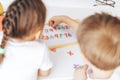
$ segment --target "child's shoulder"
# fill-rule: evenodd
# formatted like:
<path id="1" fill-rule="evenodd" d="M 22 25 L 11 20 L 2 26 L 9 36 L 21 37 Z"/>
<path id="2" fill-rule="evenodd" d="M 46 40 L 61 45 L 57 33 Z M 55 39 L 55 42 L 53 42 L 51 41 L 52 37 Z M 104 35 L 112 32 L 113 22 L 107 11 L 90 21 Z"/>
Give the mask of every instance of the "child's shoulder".
<path id="1" fill-rule="evenodd" d="M 113 74 L 109 80 L 119 80 L 120 78 L 120 67 L 118 67 Z"/>
<path id="2" fill-rule="evenodd" d="M 28 53 L 32 55 L 33 53 L 33 56 L 36 52 L 36 55 L 44 55 L 45 52 L 48 51 L 48 48 L 45 43 L 37 41 L 30 41 L 22 42 L 12 41 L 8 41 L 8 42 L 5 49 L 6 51 L 6 53 L 16 53 L 14 54 L 18 53 L 19 54 L 20 53 L 21 55 L 21 52 L 24 53 Z M 11 51 L 13 52 L 10 52 Z M 39 54 L 40 53 L 42 54 Z M 25 55 L 26 54 L 24 54 L 24 55 Z"/>
<path id="3" fill-rule="evenodd" d="M 119 80 L 120 78 L 120 67 L 118 67 L 114 72 L 110 78 L 107 80 Z M 89 75 L 87 74 L 88 78 L 87 80 L 95 80 L 97 79 L 93 79 L 89 78 Z M 100 80 L 102 79 L 98 79 L 96 80 Z"/>
<path id="4" fill-rule="evenodd" d="M 35 41 L 34 40 L 33 45 L 36 46 L 44 48 L 47 48 L 47 46 L 44 42 L 40 41 Z"/>
<path id="5" fill-rule="evenodd" d="M 31 41 L 19 42 L 15 40 L 9 40 L 7 43 L 7 47 L 14 47 L 18 48 L 16 47 L 20 48 L 21 47 L 28 48 L 32 47 L 33 48 L 46 48 L 46 44 L 40 41 Z"/>

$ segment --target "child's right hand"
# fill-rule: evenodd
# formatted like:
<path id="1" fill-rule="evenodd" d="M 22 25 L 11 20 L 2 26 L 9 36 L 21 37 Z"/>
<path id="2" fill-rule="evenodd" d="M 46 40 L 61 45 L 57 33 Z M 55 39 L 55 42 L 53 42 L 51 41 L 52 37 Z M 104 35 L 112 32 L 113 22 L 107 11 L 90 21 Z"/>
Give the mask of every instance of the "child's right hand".
<path id="1" fill-rule="evenodd" d="M 74 29 L 76 32 L 79 25 L 79 22 L 81 21 L 75 20 L 67 16 L 55 16 L 53 17 L 48 21 L 48 25 L 53 26 L 51 27 L 56 27 L 58 24 L 63 23 L 67 24 L 68 25 Z"/>
<path id="2" fill-rule="evenodd" d="M 87 76 L 86 72 L 87 72 L 88 65 L 83 65 L 85 66 L 81 66 L 74 71 L 74 80 L 87 80 Z"/>
<path id="3" fill-rule="evenodd" d="M 48 22 L 48 26 L 49 25 L 53 27 L 55 27 L 59 24 L 63 22 L 64 22 L 65 17 L 68 17 L 66 16 L 56 16 L 52 17 Z"/>

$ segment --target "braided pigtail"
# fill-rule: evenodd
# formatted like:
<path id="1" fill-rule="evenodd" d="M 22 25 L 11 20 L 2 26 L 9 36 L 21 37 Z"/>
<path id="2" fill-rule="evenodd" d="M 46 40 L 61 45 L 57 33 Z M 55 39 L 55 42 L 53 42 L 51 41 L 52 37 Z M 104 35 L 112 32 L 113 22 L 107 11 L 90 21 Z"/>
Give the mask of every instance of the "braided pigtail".
<path id="1" fill-rule="evenodd" d="M 0 47 L 0 63 L 1 63 L 4 57 L 4 53 L 5 53 L 4 49 L 8 39 L 8 33 L 6 29 L 5 28 L 7 24 L 7 21 L 3 20 L 3 24 L 4 22 L 3 27 L 3 37 Z"/>
<path id="2" fill-rule="evenodd" d="M 5 16 L 2 22 L 3 38 L 0 46 L 0 63 L 1 63 L 4 57 L 5 50 L 4 49 L 11 34 L 12 28 L 14 25 L 15 27 L 14 23 L 15 25 L 15 19 L 13 19 L 14 17 L 12 16 L 16 15 L 13 13 L 15 13 L 13 8 L 12 7 L 10 7 L 15 4 L 11 4 L 11 6 L 10 6 L 7 11 Z M 13 7 L 14 7 L 15 6 L 13 6 Z"/>

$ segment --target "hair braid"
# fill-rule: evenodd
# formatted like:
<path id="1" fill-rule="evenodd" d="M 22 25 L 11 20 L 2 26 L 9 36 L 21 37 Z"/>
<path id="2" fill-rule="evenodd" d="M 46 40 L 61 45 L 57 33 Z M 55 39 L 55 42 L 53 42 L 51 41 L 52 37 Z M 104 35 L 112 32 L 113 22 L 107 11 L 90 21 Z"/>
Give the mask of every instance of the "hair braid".
<path id="1" fill-rule="evenodd" d="M 3 28 L 3 37 L 0 47 L 4 49 L 8 39 L 8 33 L 5 26 L 9 25 L 8 20 L 4 21 L 3 19 L 4 23 Z M 0 54 L 0 63 L 1 63 L 4 57 L 4 54 Z"/>
<path id="2" fill-rule="evenodd" d="M 0 47 L 4 49 L 9 38 L 11 31 L 12 27 L 14 29 L 16 25 L 16 22 L 13 22 L 17 20 L 16 19 L 14 16 L 16 15 L 16 8 L 12 5 L 15 5 L 15 3 L 10 5 L 13 6 L 11 8 L 7 10 L 6 14 L 2 22 L 3 28 L 2 26 L 3 32 L 3 37 Z M 4 54 L 0 54 L 0 61 L 1 63 L 4 56 Z M 10 7 L 10 6 L 9 5 L 9 7 Z"/>

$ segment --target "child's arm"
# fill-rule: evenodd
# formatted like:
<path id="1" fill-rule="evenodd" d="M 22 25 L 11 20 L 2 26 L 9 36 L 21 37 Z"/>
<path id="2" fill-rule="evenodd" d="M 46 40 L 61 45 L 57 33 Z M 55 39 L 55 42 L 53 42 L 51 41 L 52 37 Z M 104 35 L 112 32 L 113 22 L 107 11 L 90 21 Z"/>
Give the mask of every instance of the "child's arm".
<path id="1" fill-rule="evenodd" d="M 45 77 L 49 75 L 51 70 L 52 69 L 46 70 L 48 71 L 43 71 L 39 69 L 38 72 L 38 76 Z"/>
<path id="2" fill-rule="evenodd" d="M 61 23 L 65 23 L 71 27 L 76 31 L 79 25 L 79 24 L 78 20 L 75 20 L 67 16 L 56 16 L 52 17 L 49 21 L 49 25 L 52 25 L 54 27 Z"/>
<path id="3" fill-rule="evenodd" d="M 43 53 L 44 51 L 44 53 L 40 59 L 42 62 L 42 64 L 39 64 L 38 73 L 38 77 L 40 76 L 43 77 L 41 76 L 45 77 L 49 75 L 51 71 L 52 66 L 53 68 L 53 63 L 51 62 L 49 49 L 48 48 L 44 43 L 43 45 L 44 49 Z M 41 55 L 40 54 L 40 56 L 41 56 Z"/>
<path id="4" fill-rule="evenodd" d="M 2 63 L 4 56 L 3 54 L 0 54 L 0 63 Z"/>

